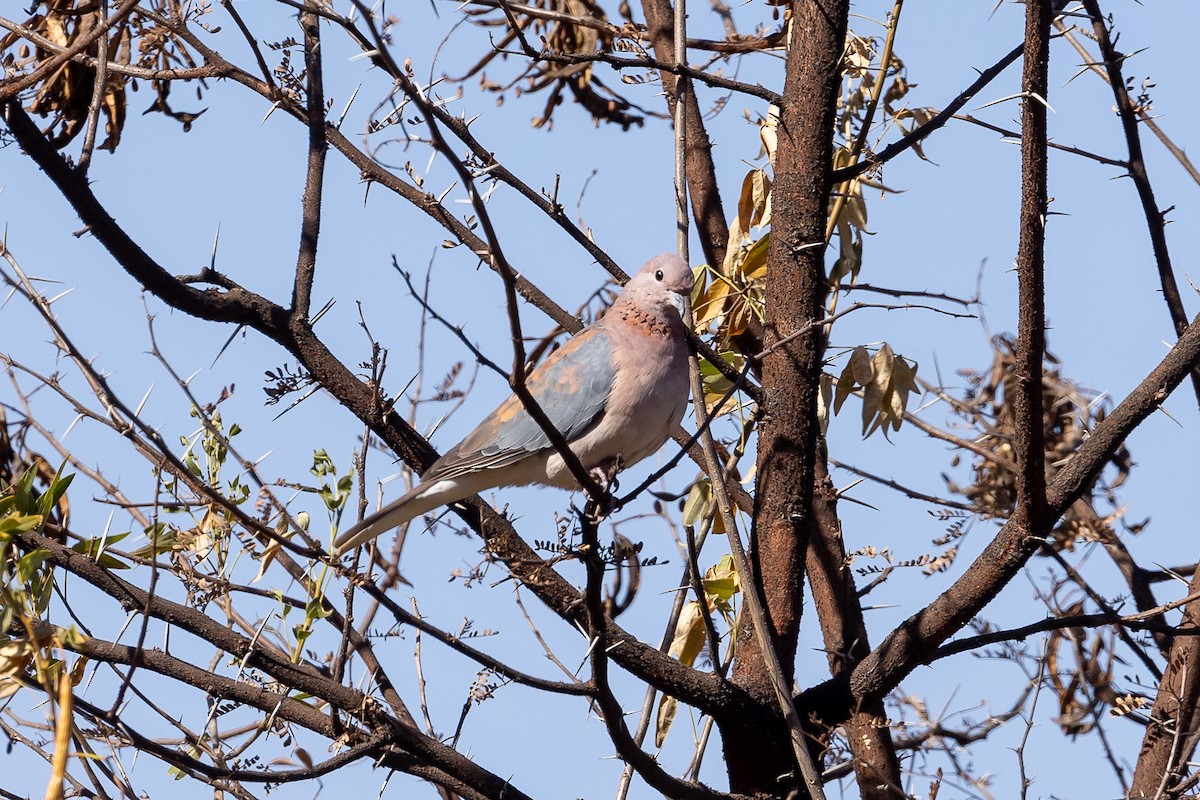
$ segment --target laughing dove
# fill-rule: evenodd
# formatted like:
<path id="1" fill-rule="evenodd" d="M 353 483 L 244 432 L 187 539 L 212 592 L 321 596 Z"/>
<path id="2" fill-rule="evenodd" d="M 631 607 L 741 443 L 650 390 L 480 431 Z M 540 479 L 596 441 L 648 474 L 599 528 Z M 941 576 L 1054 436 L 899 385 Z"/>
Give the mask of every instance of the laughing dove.
<path id="1" fill-rule="evenodd" d="M 682 420 L 689 394 L 688 355 L 683 322 L 694 280 L 687 263 L 666 252 L 651 259 L 631 278 L 604 317 L 569 340 L 528 375 L 526 386 L 548 418 L 562 434 L 586 470 L 630 465 L 657 451 Z M 345 531 L 333 544 L 339 555 L 430 510 L 500 486 L 539 484 L 575 489 L 578 483 L 542 428 L 525 410 L 519 398 L 512 394 L 462 441 L 429 467 L 418 487 Z"/>

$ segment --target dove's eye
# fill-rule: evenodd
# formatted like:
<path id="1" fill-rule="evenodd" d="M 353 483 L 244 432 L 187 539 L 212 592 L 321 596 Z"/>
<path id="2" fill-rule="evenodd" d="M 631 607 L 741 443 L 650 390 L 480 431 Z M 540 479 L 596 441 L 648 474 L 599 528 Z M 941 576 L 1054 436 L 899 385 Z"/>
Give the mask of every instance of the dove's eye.
<path id="1" fill-rule="evenodd" d="M 655 273 L 655 279 L 660 282 L 664 279 L 664 275 L 662 270 L 657 270 Z"/>

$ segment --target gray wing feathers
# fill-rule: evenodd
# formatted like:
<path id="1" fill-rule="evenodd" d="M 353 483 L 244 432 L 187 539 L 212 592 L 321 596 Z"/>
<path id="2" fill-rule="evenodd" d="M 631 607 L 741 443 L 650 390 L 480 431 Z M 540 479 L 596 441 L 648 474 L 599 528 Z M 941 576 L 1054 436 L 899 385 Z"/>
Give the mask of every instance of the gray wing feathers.
<path id="1" fill-rule="evenodd" d="M 516 397 L 512 395 L 461 442 L 425 471 L 421 484 L 402 497 L 344 532 L 335 543 L 336 552 L 343 553 L 437 506 L 468 496 L 489 486 L 504 485 L 491 470 L 501 469 L 552 446 L 549 438 Z M 611 341 L 600 325 L 573 338 L 536 369 L 527 380 L 527 387 L 555 427 L 571 442 L 587 432 L 603 415 L 615 378 Z"/>
<path id="2" fill-rule="evenodd" d="M 579 437 L 595 424 L 603 414 L 615 377 L 611 341 L 600 326 L 572 339 L 532 372 L 527 384 L 529 390 L 549 419 L 569 442 Z M 511 396 L 458 445 L 445 454 L 422 478 L 423 482 L 457 477 L 469 472 L 505 467 L 528 455 L 552 447 L 549 437 L 524 408 L 517 396 Z"/>

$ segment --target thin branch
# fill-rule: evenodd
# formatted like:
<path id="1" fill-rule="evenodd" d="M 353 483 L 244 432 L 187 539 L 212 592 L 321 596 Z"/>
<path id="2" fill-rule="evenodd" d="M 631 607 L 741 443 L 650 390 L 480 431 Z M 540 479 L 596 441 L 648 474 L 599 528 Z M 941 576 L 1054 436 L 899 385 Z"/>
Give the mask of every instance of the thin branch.
<path id="1" fill-rule="evenodd" d="M 360 589 L 391 613 L 397 623 L 410 626 L 442 643 L 451 649 L 514 683 L 557 694 L 591 697 L 596 693 L 595 687 L 586 683 L 550 681 L 522 672 L 495 658 L 463 642 L 461 638 L 430 624 L 422 617 L 405 609 L 387 594 L 368 582 L 360 584 Z"/>
<path id="2" fill-rule="evenodd" d="M 952 641 L 937 648 L 932 654 L 927 663 L 958 654 L 974 652 L 984 647 L 1002 642 L 1023 640 L 1036 634 L 1056 630 L 1064 630 L 1076 627 L 1089 628 L 1116 626 L 1132 630 L 1163 631 L 1179 635 L 1200 636 L 1200 628 L 1170 626 L 1158 619 L 1163 613 L 1183 606 L 1200 598 L 1200 593 L 1193 592 L 1185 597 L 1146 611 L 1128 615 L 1119 615 L 1109 612 L 1050 617 L 1018 628 L 998 630 Z"/>
<path id="3" fill-rule="evenodd" d="M 265 83 L 274 89 L 276 86 L 272 71 L 267 64 L 258 41 L 252 34 L 235 6 L 235 0 L 220 0 L 221 4 L 231 16 L 246 42 L 254 55 Z M 311 13 L 308 8 L 301 8 L 301 10 Z"/>
<path id="4" fill-rule="evenodd" d="M 1112 158 L 1071 146 L 1059 144 L 1048 140 L 1047 146 L 1054 149 L 1083 157 L 1105 165 L 1128 169 L 1129 166 L 1127 162 Z M 969 114 L 958 114 L 953 117 L 958 120 L 964 121 L 1019 141 L 1021 137 L 1020 131 L 1013 131 L 977 118 Z"/>
<path id="5" fill-rule="evenodd" d="M 305 184 L 302 200 L 299 253 L 296 265 L 291 310 L 299 319 L 307 320 L 310 312 L 312 288 L 315 272 L 321 218 L 324 172 L 327 148 L 323 72 L 323 57 L 318 16 L 307 10 L 300 15 L 300 23 L 304 33 L 304 50 L 307 91 L 305 101 L 308 135 L 308 155 Z M 306 8 L 312 9 L 312 0 L 306 0 Z"/>
<path id="6" fill-rule="evenodd" d="M 108 87 L 108 30 L 97 41 L 97 66 L 94 78 L 92 96 L 89 104 L 85 136 L 77 166 L 80 172 L 87 172 L 94 150 L 101 109 Z M 107 14 L 109 0 L 100 0 L 99 14 L 103 17 Z"/>
<path id="7" fill-rule="evenodd" d="M 470 4 L 492 8 L 505 8 L 532 18 L 565 23 L 575 26 L 591 28 L 616 37 L 632 38 L 643 42 L 649 38 L 647 26 L 637 25 L 618 26 L 593 16 L 569 14 L 561 11 L 533 6 L 510 3 L 505 0 L 470 0 Z M 731 54 L 738 54 L 778 48 L 782 45 L 782 31 L 765 36 L 739 36 L 721 40 L 686 38 L 686 48 Z"/>
<path id="8" fill-rule="evenodd" d="M 1184 150 L 1177 145 L 1156 122 L 1149 109 L 1136 105 L 1137 116 L 1140 122 L 1150 130 L 1196 183 L 1200 184 L 1200 172 L 1192 162 Z M 1104 64 L 1096 62 L 1075 34 L 1076 27 L 1069 27 L 1059 19 L 1055 24 L 1057 29 L 1071 44 L 1084 60 L 1083 67 L 1091 71 L 1107 83 L 1111 81 Z"/>
<path id="9" fill-rule="evenodd" d="M 783 99 L 778 93 L 759 84 L 753 84 L 728 78 L 683 64 L 676 64 L 645 56 L 633 58 L 604 52 L 588 53 L 563 53 L 526 50 L 520 53 L 535 60 L 565 65 L 573 65 L 599 63 L 607 64 L 617 71 L 632 69 L 650 69 L 690 79 L 716 89 L 722 89 L 758 98 L 777 105 Z"/>
<path id="10" fill-rule="evenodd" d="M 1165 232 L 1165 213 L 1158 206 L 1145 164 L 1138 127 L 1138 114 L 1126 86 L 1121 66 L 1125 56 L 1117 50 L 1109 32 L 1109 28 L 1097 0 L 1083 0 L 1083 5 L 1090 17 L 1116 104 L 1129 155 L 1128 162 L 1128 174 L 1134 183 L 1143 212 L 1159 277 L 1163 297 L 1177 336 L 1187 328 L 1187 315 L 1174 273 Z M 1200 402 L 1200 370 L 1191 377 L 1198 404 Z"/>
<path id="11" fill-rule="evenodd" d="M 924 493 L 901 484 L 893 480 L 887 479 L 852 465 L 830 458 L 828 463 L 837 468 L 842 469 L 881 485 L 899 492 L 910 498 L 945 507 L 952 508 L 973 513 L 980 513 L 980 510 L 973 505 Z"/>

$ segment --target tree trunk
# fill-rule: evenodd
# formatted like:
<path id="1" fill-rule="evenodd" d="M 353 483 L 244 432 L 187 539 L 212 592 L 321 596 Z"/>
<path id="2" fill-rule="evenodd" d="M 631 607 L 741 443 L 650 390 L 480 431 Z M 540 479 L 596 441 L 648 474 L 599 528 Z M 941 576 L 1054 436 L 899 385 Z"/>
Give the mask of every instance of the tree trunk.
<path id="1" fill-rule="evenodd" d="M 1151 723 L 1147 726 L 1128 797 L 1138 800 L 1159 797 L 1175 797 L 1172 788 L 1189 769 L 1188 764 L 1196 746 L 1196 732 L 1200 719 L 1200 641 L 1194 636 L 1175 636 L 1150 715 Z M 1180 628 L 1191 629 L 1200 626 L 1200 603 L 1194 601 L 1186 606 Z M 1200 566 L 1194 572 L 1189 588 L 1189 594 L 1200 590 Z"/>
<path id="2" fill-rule="evenodd" d="M 781 109 L 773 195 L 773 215 L 766 290 L 766 343 L 767 347 L 822 318 L 825 297 L 824 236 L 831 183 L 832 141 L 848 12 L 848 0 L 796 0 L 790 5 L 791 23 L 783 105 Z M 785 676 L 793 675 L 803 596 L 803 577 L 809 539 L 815 526 L 812 508 L 815 454 L 819 433 L 816 411 L 824 342 L 820 328 L 815 326 L 765 357 L 763 364 L 763 415 L 759 436 L 755 522 L 749 551 L 755 578 L 746 588 L 760 587 L 774 643 Z M 780 726 L 760 723 L 741 730 L 726 730 L 723 735 L 732 792 L 779 794 L 781 777 L 799 774 Z M 774 704 L 773 692 L 755 637 L 742 626 L 733 681 L 766 704 Z"/>

